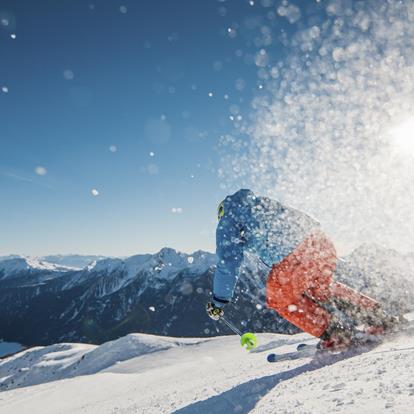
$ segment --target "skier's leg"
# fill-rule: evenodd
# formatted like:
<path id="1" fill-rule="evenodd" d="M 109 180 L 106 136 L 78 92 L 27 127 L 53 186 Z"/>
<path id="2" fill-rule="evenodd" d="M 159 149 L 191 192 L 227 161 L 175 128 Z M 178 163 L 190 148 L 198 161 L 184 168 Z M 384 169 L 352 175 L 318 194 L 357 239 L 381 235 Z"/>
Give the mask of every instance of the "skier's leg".
<path id="1" fill-rule="evenodd" d="M 332 300 L 338 308 L 357 322 L 366 326 L 366 331 L 375 334 L 380 334 L 392 329 L 399 324 L 399 319 L 388 314 L 377 301 L 339 282 L 334 282 L 331 287 L 332 293 Z"/>
<path id="2" fill-rule="evenodd" d="M 299 328 L 315 336 L 320 337 L 327 347 L 347 347 L 350 342 L 350 330 L 336 315 L 331 313 L 328 306 L 331 295 L 332 275 L 336 266 L 336 253 L 332 243 L 322 233 L 318 232 L 306 239 L 294 252 L 272 268 L 267 281 L 267 305 L 275 310 L 283 317 Z"/>
<path id="3" fill-rule="evenodd" d="M 289 275 L 286 270 L 282 271 L 278 266 L 274 266 L 268 277 L 266 289 L 267 306 L 275 310 L 284 318 L 300 329 L 314 336 L 319 337 L 325 332 L 329 325 L 330 317 L 328 312 L 310 299 L 302 295 L 296 295 L 289 280 Z"/>
<path id="4" fill-rule="evenodd" d="M 305 294 L 317 302 L 328 302 L 331 296 L 331 285 L 333 281 L 332 277 L 336 267 L 336 252 L 332 243 L 323 233 L 318 231 L 312 234 L 299 245 L 297 249 L 292 253 L 297 261 L 296 269 L 292 276 L 292 280 L 293 286 L 297 294 L 307 293 Z"/>
<path id="5" fill-rule="evenodd" d="M 336 265 L 336 254 L 332 243 L 320 232 L 315 232 L 300 244 L 297 249 L 279 263 L 273 266 L 267 281 L 267 305 L 275 310 L 283 317 L 299 328 L 317 337 L 321 336 L 329 326 L 330 320 L 330 313 L 319 304 L 329 299 L 333 272 Z"/>
<path id="6" fill-rule="evenodd" d="M 342 283 L 338 282 L 334 282 L 331 287 L 331 294 L 334 299 L 341 300 L 354 306 L 358 308 L 367 310 L 372 311 L 380 307 L 379 303 L 373 299 L 349 287 Z"/>

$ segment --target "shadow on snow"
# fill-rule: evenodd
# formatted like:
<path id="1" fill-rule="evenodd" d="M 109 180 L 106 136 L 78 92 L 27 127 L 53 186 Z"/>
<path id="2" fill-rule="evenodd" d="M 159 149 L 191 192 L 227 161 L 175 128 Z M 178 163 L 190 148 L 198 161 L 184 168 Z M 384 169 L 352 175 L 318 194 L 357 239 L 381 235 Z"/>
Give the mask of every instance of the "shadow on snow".
<path id="1" fill-rule="evenodd" d="M 371 349 L 365 349 L 363 350 L 355 350 L 336 355 L 315 356 L 312 361 L 299 367 L 279 373 L 248 381 L 218 395 L 209 398 L 205 400 L 196 402 L 175 411 L 171 414 L 209 414 L 213 413 L 218 414 L 229 414 L 233 413 L 242 414 L 248 414 L 265 395 L 281 382 L 291 379 L 304 373 L 313 371 L 335 363 L 358 355 Z"/>

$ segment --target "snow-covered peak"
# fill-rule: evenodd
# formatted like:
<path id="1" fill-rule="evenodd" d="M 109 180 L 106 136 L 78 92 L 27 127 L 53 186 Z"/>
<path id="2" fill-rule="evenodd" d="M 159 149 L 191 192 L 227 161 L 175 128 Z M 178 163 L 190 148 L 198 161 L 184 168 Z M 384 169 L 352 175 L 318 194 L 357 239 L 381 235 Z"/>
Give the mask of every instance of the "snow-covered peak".
<path id="1" fill-rule="evenodd" d="M 20 258 L 23 256 L 19 255 L 11 254 L 10 255 L 2 256 L 0 256 L 0 262 L 7 260 L 16 259 L 16 258 Z"/>
<path id="2" fill-rule="evenodd" d="M 102 272 L 111 273 L 115 271 L 124 271 L 130 277 L 136 276 L 139 272 L 144 271 L 156 274 L 162 277 L 167 277 L 172 274 L 176 274 L 178 271 L 189 268 L 199 271 L 203 269 L 207 270 L 211 266 L 215 263 L 215 257 L 213 254 L 201 251 L 198 251 L 193 254 L 188 254 L 177 251 L 171 248 L 162 248 L 159 252 L 152 255 L 150 254 L 136 255 L 123 259 L 116 258 L 114 259 L 106 259 L 98 261 L 95 265 L 89 267 L 88 270 L 92 272 Z"/>
<path id="3" fill-rule="evenodd" d="M 111 273 L 116 270 L 118 270 L 122 268 L 124 262 L 122 259 L 116 258 L 109 258 L 101 260 L 92 262 L 89 266 L 87 266 L 86 270 L 96 272 L 102 272 Z"/>
<path id="4" fill-rule="evenodd" d="M 116 258 L 100 260 L 86 269 L 87 273 L 82 274 L 80 278 L 77 278 L 76 284 L 86 279 L 93 275 L 103 276 L 102 283 L 99 294 L 105 296 L 114 292 L 124 287 L 140 276 L 144 276 L 142 287 L 147 286 L 152 283 L 156 286 L 174 277 L 179 273 L 187 269 L 194 274 L 199 274 L 208 270 L 211 266 L 215 264 L 215 255 L 205 252 L 200 251 L 190 254 L 179 252 L 171 248 L 163 248 L 159 252 L 152 254 L 135 255 L 124 259 Z M 67 286 L 72 286 L 74 282 L 73 279 Z"/>
<path id="5" fill-rule="evenodd" d="M 25 257 L 21 256 L 23 257 L 18 257 L 1 261 L 0 262 L 0 273 L 4 279 L 6 278 L 22 272 L 38 271 L 59 272 L 69 271 L 73 269 L 64 266 L 60 266 L 42 260 L 38 258 L 29 257 Z"/>

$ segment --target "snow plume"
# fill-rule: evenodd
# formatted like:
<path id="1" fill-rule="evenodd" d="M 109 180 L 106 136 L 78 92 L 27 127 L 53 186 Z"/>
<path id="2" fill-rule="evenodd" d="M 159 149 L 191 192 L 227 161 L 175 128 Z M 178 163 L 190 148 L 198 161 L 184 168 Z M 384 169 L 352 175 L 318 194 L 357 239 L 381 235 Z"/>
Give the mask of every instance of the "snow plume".
<path id="1" fill-rule="evenodd" d="M 365 242 L 375 242 L 403 251 L 414 250 L 414 131 L 408 126 L 414 123 L 414 1 L 347 1 L 343 0 L 318 3 L 308 8 L 296 13 L 300 21 L 280 35 L 280 24 L 289 3 L 283 2 L 278 16 L 257 29 L 262 33 L 274 31 L 273 43 L 258 52 L 267 57 L 265 65 L 257 64 L 259 83 L 264 86 L 252 101 L 252 113 L 249 120 L 237 124 L 237 133 L 223 137 L 221 144 L 222 154 L 222 167 L 220 172 L 224 188 L 230 191 L 245 185 L 260 194 L 270 196 L 314 215 L 335 241 L 341 253 Z M 286 57 L 279 61 L 282 47 Z"/>

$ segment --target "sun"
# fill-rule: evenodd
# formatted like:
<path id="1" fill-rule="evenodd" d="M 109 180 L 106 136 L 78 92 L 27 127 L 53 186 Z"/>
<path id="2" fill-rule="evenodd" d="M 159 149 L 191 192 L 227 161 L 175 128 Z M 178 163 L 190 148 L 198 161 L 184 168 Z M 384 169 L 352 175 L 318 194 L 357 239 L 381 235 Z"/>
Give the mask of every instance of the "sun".
<path id="1" fill-rule="evenodd" d="M 393 146 L 399 151 L 406 153 L 408 155 L 414 155 L 414 117 L 406 120 L 397 126 L 391 129 L 390 132 L 391 137 Z"/>

